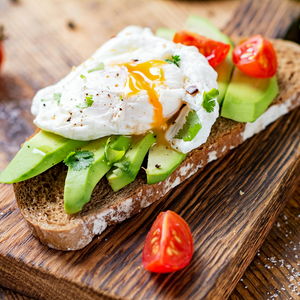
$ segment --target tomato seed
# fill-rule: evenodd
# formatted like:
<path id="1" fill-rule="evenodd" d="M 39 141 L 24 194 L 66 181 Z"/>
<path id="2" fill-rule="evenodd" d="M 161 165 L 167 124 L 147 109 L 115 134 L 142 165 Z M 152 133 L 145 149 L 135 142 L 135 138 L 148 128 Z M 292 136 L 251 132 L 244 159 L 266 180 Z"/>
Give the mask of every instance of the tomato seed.
<path id="1" fill-rule="evenodd" d="M 181 239 L 177 236 L 175 234 L 174 238 L 178 243 L 182 243 Z"/>
<path id="2" fill-rule="evenodd" d="M 152 248 L 152 254 L 155 255 L 158 253 L 159 247 L 156 243 Z"/>
<path id="3" fill-rule="evenodd" d="M 174 230 L 172 230 L 172 233 L 175 237 L 177 234 L 178 233 Z"/>
<path id="4" fill-rule="evenodd" d="M 170 247 L 167 247 L 167 253 L 170 257 L 171 256 L 173 255 L 172 250 Z"/>
<path id="5" fill-rule="evenodd" d="M 160 231 L 159 229 L 156 229 L 153 234 L 153 236 L 158 235 Z"/>
<path id="6" fill-rule="evenodd" d="M 170 241 L 169 243 L 172 248 L 175 249 L 175 246 L 173 242 L 174 241 Z"/>
<path id="7" fill-rule="evenodd" d="M 175 255 L 179 255 L 179 252 L 174 249 L 172 249 L 172 253 L 177 254 Z"/>
<path id="8" fill-rule="evenodd" d="M 152 239 L 150 244 L 152 245 L 153 244 L 160 239 L 156 236 L 157 237 L 155 237 Z"/>

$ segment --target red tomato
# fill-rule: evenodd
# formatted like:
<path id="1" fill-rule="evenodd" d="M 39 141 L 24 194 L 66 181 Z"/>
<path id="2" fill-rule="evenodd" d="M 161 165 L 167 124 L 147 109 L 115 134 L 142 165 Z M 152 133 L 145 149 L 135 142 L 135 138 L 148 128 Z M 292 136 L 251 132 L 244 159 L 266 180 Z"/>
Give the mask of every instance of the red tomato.
<path id="1" fill-rule="evenodd" d="M 276 74 L 277 66 L 277 59 L 275 51 L 271 43 L 266 40 L 260 35 L 256 35 L 244 41 L 235 47 L 233 54 L 233 61 L 237 68 L 244 73 L 252 77 L 261 78 L 268 78 L 272 77 Z"/>
<path id="2" fill-rule="evenodd" d="M 173 41 L 176 43 L 180 43 L 189 46 L 194 46 L 198 48 L 199 52 L 205 56 L 212 67 L 219 65 L 226 57 L 230 49 L 230 45 L 219 42 L 199 35 L 188 31 L 180 31 L 175 34 Z"/>
<path id="3" fill-rule="evenodd" d="M 148 233 L 143 251 L 143 265 L 147 270 L 158 273 L 167 273 L 182 269 L 189 264 L 193 254 L 193 241 L 189 227 L 185 221 L 178 215 L 174 212 L 170 211 L 166 211 L 159 214 Z"/>

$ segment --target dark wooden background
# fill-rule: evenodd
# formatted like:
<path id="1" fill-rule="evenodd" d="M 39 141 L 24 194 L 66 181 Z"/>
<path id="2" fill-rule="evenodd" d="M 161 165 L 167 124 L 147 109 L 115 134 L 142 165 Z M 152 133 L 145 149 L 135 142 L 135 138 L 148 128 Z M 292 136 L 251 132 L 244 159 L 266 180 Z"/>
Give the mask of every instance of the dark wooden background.
<path id="1" fill-rule="evenodd" d="M 0 133 L 1 152 L 0 159 L 0 168 L 4 168 L 17 150 L 25 136 L 29 136 L 34 129 L 30 122 L 32 118 L 28 112 L 32 95 L 38 89 L 54 82 L 66 74 L 71 67 L 80 63 L 114 32 L 118 31 L 127 25 L 133 23 L 144 26 L 149 26 L 154 29 L 160 26 L 167 26 L 180 29 L 188 13 L 194 13 L 208 17 L 228 34 L 235 35 L 249 35 L 260 32 L 270 37 L 284 37 L 293 21 L 299 17 L 299 4 L 293 1 L 266 0 L 256 1 L 187 2 L 155 1 L 35 1 L 31 0 L 14 3 L 12 1 L 0 0 L 0 23 L 3 22 L 7 29 L 6 53 L 7 57 L 1 77 L 0 86 L 0 125 L 2 129 Z M 286 299 L 299 297 L 298 293 L 300 253 L 300 235 L 299 231 L 300 219 L 300 187 L 299 187 L 277 221 L 260 250 L 231 295 L 231 299 Z M 250 144 L 261 143 L 261 140 L 272 139 L 272 132 L 284 126 L 285 122 L 292 122 L 293 126 L 283 129 L 300 136 L 297 121 L 300 117 L 299 110 L 284 118 L 278 124 L 260 137 L 248 142 L 243 148 L 206 168 L 203 176 L 214 177 L 214 167 L 224 168 L 224 161 L 240 159 L 241 163 L 246 163 L 243 159 Z M 294 188 L 294 183 L 299 179 L 299 161 L 291 153 L 290 158 L 295 159 L 289 170 L 290 178 L 284 179 L 285 189 L 279 194 L 285 199 Z M 0 299 L 29 299 L 6 289 L 0 289 Z M 165 205 L 161 204 L 154 205 L 151 209 L 155 213 L 171 204 L 170 199 Z M 14 215 L 18 213 L 13 203 L 8 210 L 0 206 L 0 209 Z M 100 243 L 94 242 L 94 246 L 86 251 L 101 251 Z M 161 276 L 156 279 L 164 282 L 166 288 L 171 277 Z M 194 182 L 192 187 L 203 182 L 195 177 L 184 185 Z M 238 266 L 242 271 L 248 263 L 246 257 Z M 179 197 L 182 190 L 178 189 L 168 199 Z M 33 242 L 26 232 L 22 231 L 26 238 L 24 244 Z M 277 133 L 276 137 L 285 138 L 285 131 Z M 176 208 L 185 215 L 185 208 Z M 109 228 L 104 237 L 108 236 L 113 228 Z M 73 256 L 69 254 L 65 254 L 71 261 Z M 45 56 L 50 56 L 52 60 L 45 60 Z M 88 252 L 81 252 L 88 258 Z M 130 221 L 123 226 L 130 226 Z M 30 257 L 30 252 L 23 252 Z M 46 47 L 50 42 L 52 47 Z M 193 280 L 189 276 L 186 280 Z M 27 62 L 26 57 L 31 58 Z M 10 190 L 4 190 L 9 194 Z"/>

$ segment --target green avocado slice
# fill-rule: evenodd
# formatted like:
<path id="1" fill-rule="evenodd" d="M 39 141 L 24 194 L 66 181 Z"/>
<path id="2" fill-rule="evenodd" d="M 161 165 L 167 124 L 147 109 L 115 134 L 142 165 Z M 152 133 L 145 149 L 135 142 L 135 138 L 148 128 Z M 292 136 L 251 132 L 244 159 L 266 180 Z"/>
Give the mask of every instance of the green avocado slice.
<path id="1" fill-rule="evenodd" d="M 125 155 L 125 158 L 119 163 L 118 167 L 110 170 L 107 174 L 107 178 L 113 190 L 117 191 L 133 181 L 139 171 L 143 161 L 149 149 L 156 140 L 153 133 L 148 133 L 146 136 L 133 142 L 130 148 Z"/>
<path id="2" fill-rule="evenodd" d="M 235 69 L 224 100 L 220 116 L 240 122 L 253 122 L 263 113 L 264 113 L 275 97 L 278 92 L 277 76 L 265 79 L 249 77 L 237 69 Z"/>
<path id="3" fill-rule="evenodd" d="M 168 40 L 173 41 L 173 38 L 176 32 L 176 30 L 168 28 L 161 27 L 157 29 L 155 33 L 156 36 L 163 38 Z"/>
<path id="4" fill-rule="evenodd" d="M 183 160 L 185 158 L 186 154 L 178 152 L 171 148 L 171 147 L 160 144 L 154 144 L 149 150 L 148 162 L 147 169 L 147 184 L 153 184 L 162 181 L 169 177 L 173 172 L 180 164 Z"/>
<path id="5" fill-rule="evenodd" d="M 105 137 L 91 142 L 80 150 L 92 151 L 94 155 L 94 160 L 90 166 L 84 169 L 79 170 L 69 167 L 65 183 L 64 194 L 64 205 L 66 213 L 71 214 L 81 211 L 83 205 L 90 201 L 91 195 L 96 185 L 103 176 L 110 170 L 111 166 L 106 158 L 105 151 L 106 143 L 109 137 Z M 124 151 L 123 156 L 130 146 L 131 138 L 123 136 L 111 136 L 109 144 L 110 148 L 117 151 Z"/>
<path id="6" fill-rule="evenodd" d="M 52 133 L 44 131 L 40 131 L 36 135 L 26 142 L 5 170 L 0 175 L 0 182 L 5 183 L 15 183 L 29 179 L 43 172 L 62 161 L 67 156 L 69 152 L 86 145 L 89 142 L 68 139 Z"/>
<path id="7" fill-rule="evenodd" d="M 205 18 L 196 15 L 190 14 L 192 15 L 189 15 L 185 23 L 184 28 L 185 29 L 189 31 L 194 32 L 198 34 L 217 41 L 224 43 L 234 45 L 231 41 L 228 36 L 221 32 L 212 22 Z"/>

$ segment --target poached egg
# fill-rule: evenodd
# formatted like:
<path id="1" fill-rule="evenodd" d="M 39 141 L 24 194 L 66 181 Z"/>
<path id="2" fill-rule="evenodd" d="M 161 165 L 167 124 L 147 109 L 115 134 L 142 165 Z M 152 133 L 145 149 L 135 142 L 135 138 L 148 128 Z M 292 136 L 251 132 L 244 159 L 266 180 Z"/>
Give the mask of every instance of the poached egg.
<path id="1" fill-rule="evenodd" d="M 154 36 L 150 29 L 133 26 L 129 26 L 103 45 L 88 59 L 55 85 L 50 86 L 38 91 L 33 99 L 31 111 L 36 117 L 34 123 L 43 130 L 52 132 L 70 139 L 81 140 L 92 140 L 111 135 L 142 135 L 150 131 L 156 133 L 158 143 L 168 143 L 176 150 L 186 153 L 198 147 L 206 141 L 212 127 L 219 113 L 218 103 L 216 99 L 213 111 L 209 113 L 202 106 L 204 91 L 208 92 L 212 89 L 217 87 L 217 74 L 195 47 L 182 45 Z M 174 138 L 186 121 L 186 117 L 191 110 L 196 112 L 202 127 L 194 138 L 190 141 Z M 176 55 L 180 58 L 178 65 L 166 62 Z M 197 91 L 191 94 L 186 91 L 192 86 Z"/>

